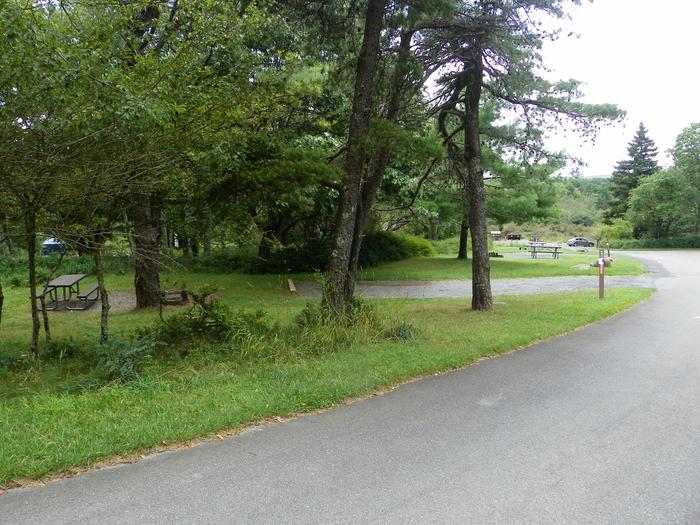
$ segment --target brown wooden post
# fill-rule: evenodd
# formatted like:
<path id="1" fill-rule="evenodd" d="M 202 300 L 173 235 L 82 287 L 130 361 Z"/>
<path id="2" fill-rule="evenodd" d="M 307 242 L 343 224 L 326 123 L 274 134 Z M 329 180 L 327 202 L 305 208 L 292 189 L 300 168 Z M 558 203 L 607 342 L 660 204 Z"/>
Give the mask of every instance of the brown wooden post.
<path id="1" fill-rule="evenodd" d="M 605 259 L 604 261 L 604 250 L 600 250 L 599 253 L 598 265 L 599 267 L 599 299 L 604 299 L 605 292 L 604 285 Z"/>

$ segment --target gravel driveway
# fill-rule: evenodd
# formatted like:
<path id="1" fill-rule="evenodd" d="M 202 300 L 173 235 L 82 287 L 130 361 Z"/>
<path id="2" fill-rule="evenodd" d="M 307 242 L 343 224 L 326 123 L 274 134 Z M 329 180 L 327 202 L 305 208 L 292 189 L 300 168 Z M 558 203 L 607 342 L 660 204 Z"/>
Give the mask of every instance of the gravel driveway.
<path id="1" fill-rule="evenodd" d="M 440 280 L 438 281 L 361 281 L 356 284 L 356 296 L 368 298 L 433 298 L 466 297 L 471 296 L 471 280 Z M 541 293 L 550 293 L 598 289 L 598 276 L 581 276 L 550 277 L 542 278 L 506 279 L 491 280 L 493 295 L 525 295 Z M 605 278 L 606 288 L 649 288 L 654 287 L 655 276 L 647 274 L 639 276 L 610 276 Z M 317 297 L 321 294 L 318 283 L 296 281 L 296 287 L 304 297 Z"/>

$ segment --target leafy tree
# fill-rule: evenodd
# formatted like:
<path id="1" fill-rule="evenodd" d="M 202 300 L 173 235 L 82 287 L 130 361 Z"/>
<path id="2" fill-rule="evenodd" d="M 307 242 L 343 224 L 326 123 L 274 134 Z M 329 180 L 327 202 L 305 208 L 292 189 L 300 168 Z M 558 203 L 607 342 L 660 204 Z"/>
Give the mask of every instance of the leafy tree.
<path id="1" fill-rule="evenodd" d="M 472 240 L 472 309 L 487 310 L 492 307 L 486 216 L 482 141 L 481 110 L 490 106 L 486 101 L 491 98 L 519 115 L 520 119 L 506 139 L 511 139 L 516 148 L 525 152 L 538 152 L 541 141 L 541 129 L 553 119 L 565 119 L 584 131 L 594 131 L 592 124 L 621 116 L 620 112 L 611 105 L 589 105 L 579 102 L 579 83 L 573 80 L 551 83 L 537 76 L 535 72 L 541 61 L 539 50 L 543 39 L 554 35 L 543 32 L 536 20 L 542 16 L 563 17 L 562 1 L 496 1 L 475 0 L 458 2 L 458 12 L 452 19 L 435 25 L 420 44 L 428 65 L 442 71 L 439 130 L 448 147 L 448 155 L 464 169 L 466 194 L 469 201 L 469 218 Z M 454 138 L 462 132 L 464 139 L 459 145 Z"/>
<path id="2" fill-rule="evenodd" d="M 616 219 L 610 224 L 605 224 L 600 228 L 599 237 L 601 239 L 611 240 L 626 239 L 632 239 L 634 228 L 630 222 L 624 219 Z"/>
<path id="3" fill-rule="evenodd" d="M 522 223 L 532 220 L 543 220 L 553 217 L 556 213 L 555 207 L 557 200 L 556 186 L 549 180 L 549 175 L 561 167 L 560 163 L 556 161 L 523 166 L 519 163 L 509 162 L 499 158 L 486 156 L 485 165 L 492 177 L 487 182 L 487 216 L 501 225 L 509 222 Z"/>
<path id="4" fill-rule="evenodd" d="M 26 10 L 16 2 L 0 3 L 0 32 L 6 52 L 0 53 L 0 163 L 0 192 L 11 197 L 14 212 L 23 225 L 28 258 L 32 328 L 31 353 L 38 357 L 40 323 L 37 302 L 37 283 L 36 260 L 37 236 L 41 215 L 52 198 L 57 187 L 68 182 L 65 177 L 67 167 L 74 166 L 83 146 L 79 122 L 88 114 L 80 99 L 72 94 L 69 86 L 80 85 L 80 72 L 66 65 L 77 55 L 67 36 L 70 25 L 66 17 L 54 16 L 57 10 L 53 5 Z"/>
<path id="5" fill-rule="evenodd" d="M 700 123 L 694 123 L 682 131 L 677 138 L 674 146 L 671 151 L 673 156 L 675 166 L 686 178 L 692 190 L 692 210 L 693 218 L 692 233 L 697 236 L 700 231 Z"/>
<path id="6" fill-rule="evenodd" d="M 609 210 L 606 216 L 606 220 L 624 217 L 629 205 L 628 201 L 632 190 L 638 186 L 643 178 L 655 173 L 660 169 L 656 161 L 657 149 L 654 142 L 648 135 L 647 130 L 641 122 L 639 127 L 627 148 L 628 158 L 617 163 L 611 178 L 611 189 L 612 197 Z"/>
<path id="7" fill-rule="evenodd" d="M 354 90 L 348 135 L 343 165 L 344 176 L 341 189 L 324 299 L 336 318 L 350 315 L 362 239 L 374 200 L 392 155 L 395 151 L 393 140 L 402 136 L 400 122 L 403 110 L 420 96 L 420 89 L 428 78 L 413 57 L 412 43 L 422 21 L 444 7 L 442 2 L 426 3 L 422 2 L 390 3 L 383 0 L 369 0 L 364 15 L 363 42 L 356 62 Z M 380 61 L 382 37 L 386 38 L 390 51 L 387 62 Z M 384 95 L 382 106 L 376 108 L 374 92 Z M 378 136 L 383 138 L 377 143 L 369 141 L 375 135 L 369 131 L 379 131 Z M 390 73 L 382 76 L 386 64 Z M 375 117 L 375 127 L 370 125 Z"/>
<path id="8" fill-rule="evenodd" d="M 693 219 L 692 206 L 695 199 L 692 186 L 682 172 L 675 169 L 671 169 L 644 177 L 638 186 L 632 190 L 630 197 L 627 218 L 637 230 L 653 238 L 669 237 L 683 233 Z"/>

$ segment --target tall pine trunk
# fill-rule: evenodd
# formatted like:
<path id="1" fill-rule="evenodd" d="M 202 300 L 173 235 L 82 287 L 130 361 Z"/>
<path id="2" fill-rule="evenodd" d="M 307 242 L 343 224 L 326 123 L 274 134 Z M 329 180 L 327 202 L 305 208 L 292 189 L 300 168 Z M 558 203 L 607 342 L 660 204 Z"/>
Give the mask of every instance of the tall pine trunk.
<path id="1" fill-rule="evenodd" d="M 477 44 L 473 51 L 472 59 L 466 65 L 465 112 L 464 122 L 465 126 L 464 157 L 467 170 L 466 185 L 466 190 L 469 207 L 469 226 L 471 231 L 472 245 L 472 310 L 489 310 L 493 307 L 490 279 L 490 263 L 488 253 L 488 245 L 484 180 L 481 159 L 481 149 L 479 119 L 479 110 L 483 72 L 483 66 L 481 50 Z"/>
<path id="2" fill-rule="evenodd" d="M 159 258 L 159 245 L 158 238 L 160 226 L 160 207 L 153 196 L 145 194 L 136 196 L 131 211 L 131 215 L 134 231 L 134 244 L 135 288 L 137 308 L 159 307 L 160 303 Z"/>
<path id="3" fill-rule="evenodd" d="M 462 260 L 468 260 L 468 243 L 469 221 L 468 213 L 465 212 L 465 215 L 462 220 L 460 229 L 459 242 L 458 252 L 457 259 Z"/>
<path id="4" fill-rule="evenodd" d="M 373 202 L 382 180 L 390 159 L 389 149 L 381 147 L 371 160 L 368 167 L 366 180 L 362 186 L 361 196 L 356 220 L 347 281 L 345 288 L 346 301 L 352 301 L 359 262 L 359 258 L 364 232 L 372 207 Z M 390 122 L 394 123 L 398 122 L 401 111 L 401 91 L 409 67 L 410 47 L 413 32 L 403 32 L 401 37 L 396 65 L 393 73 L 389 90 L 389 98 L 385 119 Z"/>
<path id="5" fill-rule="evenodd" d="M 355 85 L 348 140 L 345 154 L 343 188 L 338 207 L 334 237 L 330 256 L 326 286 L 324 292 L 324 301 L 337 318 L 351 314 L 351 302 L 354 291 L 354 279 L 351 273 L 353 245 L 357 239 L 356 229 L 358 221 L 358 213 L 362 197 L 362 179 L 366 157 L 366 139 L 369 128 L 372 109 L 373 90 L 383 18 L 387 0 L 369 0 L 366 13 L 363 41 L 356 68 Z"/>

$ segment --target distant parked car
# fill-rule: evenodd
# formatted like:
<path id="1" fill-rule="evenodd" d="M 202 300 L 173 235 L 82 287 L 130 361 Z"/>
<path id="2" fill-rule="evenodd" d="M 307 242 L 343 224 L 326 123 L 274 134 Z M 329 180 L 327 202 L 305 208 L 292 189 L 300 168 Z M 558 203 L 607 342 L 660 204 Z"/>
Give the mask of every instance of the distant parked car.
<path id="1" fill-rule="evenodd" d="M 509 240 L 521 240 L 522 236 L 520 233 L 509 233 L 506 235 L 506 239 Z"/>
<path id="2" fill-rule="evenodd" d="M 567 245 L 572 247 L 576 247 L 580 246 L 585 247 L 594 247 L 595 243 L 585 238 L 579 237 L 575 237 L 567 240 Z"/>
<path id="3" fill-rule="evenodd" d="M 41 243 L 42 245 L 41 254 L 45 256 L 50 255 L 54 253 L 65 253 L 67 249 L 66 244 L 62 241 L 58 239 L 54 238 L 50 238 L 45 240 Z"/>

